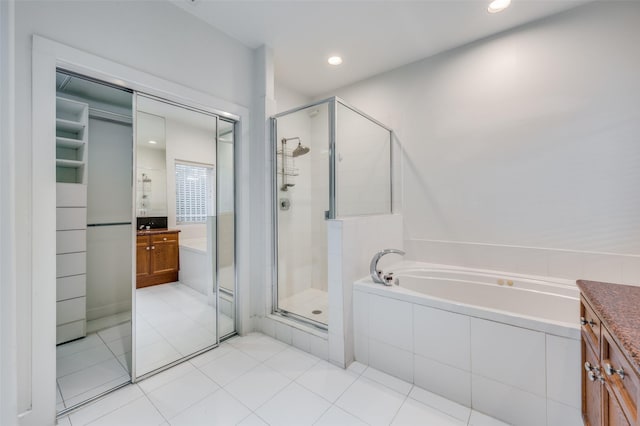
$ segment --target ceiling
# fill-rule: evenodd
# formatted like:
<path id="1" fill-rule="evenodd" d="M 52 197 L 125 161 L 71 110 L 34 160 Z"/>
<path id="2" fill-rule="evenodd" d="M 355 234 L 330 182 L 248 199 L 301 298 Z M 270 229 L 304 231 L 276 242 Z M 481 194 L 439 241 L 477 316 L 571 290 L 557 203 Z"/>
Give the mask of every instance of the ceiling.
<path id="1" fill-rule="evenodd" d="M 266 44 L 274 49 L 276 80 L 302 94 L 312 97 L 438 53 L 571 8 L 591 0 L 513 0 L 509 8 L 499 14 L 489 14 L 486 9 L 490 0 L 424 0 L 420 1 L 388 0 L 377 1 L 359 0 L 301 0 L 287 1 L 261 0 L 255 1 L 173 0 L 174 4 L 252 48 Z M 344 63 L 337 67 L 329 66 L 326 61 L 331 54 L 343 56 Z"/>

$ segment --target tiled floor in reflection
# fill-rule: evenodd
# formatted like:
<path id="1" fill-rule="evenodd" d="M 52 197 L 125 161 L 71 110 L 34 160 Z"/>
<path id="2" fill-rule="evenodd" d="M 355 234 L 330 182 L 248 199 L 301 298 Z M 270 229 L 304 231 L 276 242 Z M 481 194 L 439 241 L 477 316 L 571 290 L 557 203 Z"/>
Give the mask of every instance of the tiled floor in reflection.
<path id="1" fill-rule="evenodd" d="M 207 303 L 207 298 L 188 287 L 177 283 L 171 283 L 136 290 L 137 318 L 138 370 L 136 374 L 141 375 L 215 344 L 215 309 Z M 130 381 L 131 361 L 131 321 L 90 333 L 84 338 L 57 347 L 57 411 L 68 408 L 122 384 Z M 224 335 L 234 331 L 233 319 L 220 313 L 220 334 Z M 101 327 L 100 320 L 89 323 L 89 328 Z M 101 321 L 107 325 L 110 321 Z"/>
<path id="2" fill-rule="evenodd" d="M 216 343 L 216 314 L 215 307 L 209 304 L 206 296 L 201 294 L 187 286 L 176 282 L 136 289 L 136 368 L 136 374 L 142 375 Z M 233 320 L 220 312 L 220 333 L 222 337 L 234 330 Z"/>
<path id="3" fill-rule="evenodd" d="M 57 412 L 70 407 L 100 394 L 119 385 L 130 381 L 131 343 L 131 321 L 101 331 L 88 334 L 85 338 L 57 346 L 57 364 L 56 368 L 57 384 Z"/>
<path id="4" fill-rule="evenodd" d="M 361 364 L 355 363 L 346 371 L 260 333 L 231 339 L 215 349 L 134 385 L 130 385 L 60 420 L 58 424 L 78 426 L 89 424 L 109 426 L 158 425 L 188 426 L 205 425 L 370 425 L 491 426 L 505 426 L 500 422 Z"/>

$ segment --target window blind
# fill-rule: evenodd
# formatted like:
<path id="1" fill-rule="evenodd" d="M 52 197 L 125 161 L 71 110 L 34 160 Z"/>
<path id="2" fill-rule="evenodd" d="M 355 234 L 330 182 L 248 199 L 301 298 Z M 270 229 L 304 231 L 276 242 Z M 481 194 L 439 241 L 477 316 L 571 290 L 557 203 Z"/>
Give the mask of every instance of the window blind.
<path id="1" fill-rule="evenodd" d="M 205 223 L 208 215 L 207 207 L 210 188 L 209 183 L 208 175 L 211 168 L 206 166 L 180 163 L 175 163 L 176 185 L 176 223 Z"/>

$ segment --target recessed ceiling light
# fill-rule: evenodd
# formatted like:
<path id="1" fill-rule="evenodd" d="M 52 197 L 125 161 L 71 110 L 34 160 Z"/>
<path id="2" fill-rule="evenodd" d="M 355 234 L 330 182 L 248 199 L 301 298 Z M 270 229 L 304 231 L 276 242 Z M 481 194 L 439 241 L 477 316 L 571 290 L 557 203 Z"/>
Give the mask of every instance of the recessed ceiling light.
<path id="1" fill-rule="evenodd" d="M 512 0 L 493 0 L 488 7 L 488 12 L 491 13 L 497 13 L 502 11 L 507 8 L 510 4 Z"/>
<path id="2" fill-rule="evenodd" d="M 329 57 L 327 61 L 330 65 L 339 65 L 343 62 L 341 57 L 339 56 L 331 56 L 333 57 Z"/>
<path id="3" fill-rule="evenodd" d="M 153 140 L 149 140 L 148 143 L 151 144 L 157 144 L 157 142 Z"/>

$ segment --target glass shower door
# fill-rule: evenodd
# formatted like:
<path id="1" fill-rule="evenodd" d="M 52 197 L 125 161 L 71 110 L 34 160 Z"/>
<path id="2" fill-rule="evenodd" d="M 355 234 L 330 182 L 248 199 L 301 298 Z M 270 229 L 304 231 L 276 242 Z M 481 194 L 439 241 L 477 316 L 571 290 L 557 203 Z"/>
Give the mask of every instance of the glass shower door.
<path id="1" fill-rule="evenodd" d="M 326 213 L 329 209 L 329 105 L 325 103 L 304 109 L 277 119 L 273 152 L 276 168 L 275 185 L 277 232 L 277 289 L 274 303 L 280 312 L 326 328 L 328 317 Z"/>
<path id="2" fill-rule="evenodd" d="M 391 213 L 392 196 L 391 191 L 391 131 L 380 123 L 337 98 L 331 98 L 320 102 L 278 114 L 274 117 L 272 130 L 274 165 L 275 239 L 274 256 L 276 265 L 273 290 L 274 298 L 273 311 L 327 329 L 328 317 L 328 252 L 326 220 L 353 216 L 387 214 Z"/>

